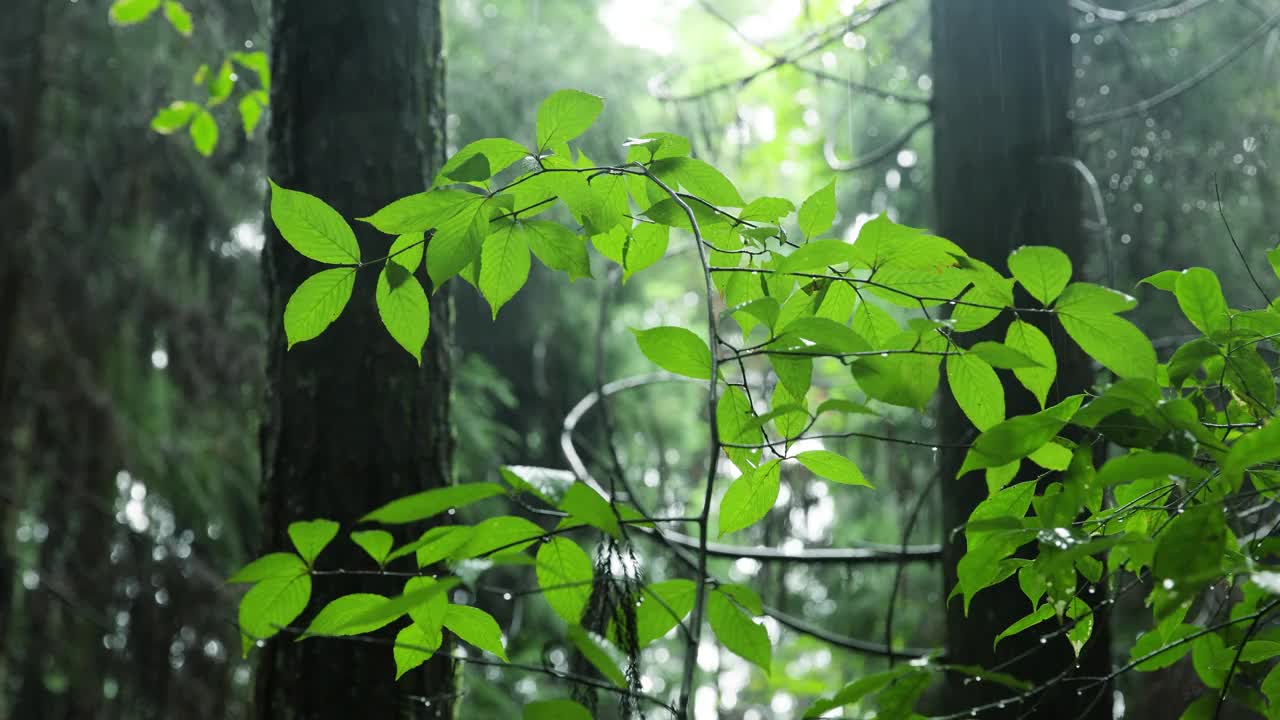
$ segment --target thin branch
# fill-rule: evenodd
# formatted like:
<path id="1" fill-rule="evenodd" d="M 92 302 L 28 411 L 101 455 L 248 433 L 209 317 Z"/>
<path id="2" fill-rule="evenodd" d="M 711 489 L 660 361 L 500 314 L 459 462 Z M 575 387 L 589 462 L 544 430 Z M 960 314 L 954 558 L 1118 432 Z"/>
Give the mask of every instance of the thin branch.
<path id="1" fill-rule="evenodd" d="M 1280 13 L 1277 13 L 1261 24 L 1238 44 L 1226 53 L 1191 76 L 1155 95 L 1128 106 L 1096 114 L 1079 120 L 1078 124 L 1083 127 L 1090 127 L 1142 114 L 1195 88 L 1229 65 L 1264 38 L 1280 24 Z"/>
<path id="2" fill-rule="evenodd" d="M 851 172 L 861 170 L 879 163 L 900 150 L 921 130 L 931 124 L 933 117 L 929 114 L 908 127 L 901 133 L 886 143 L 863 156 L 852 160 L 841 160 L 836 154 L 833 140 L 829 138 L 824 142 L 823 150 L 825 159 L 830 169 L 837 172 Z"/>
<path id="3" fill-rule="evenodd" d="M 1214 187 L 1218 210 L 1229 238 L 1250 278 L 1256 288 L 1262 296 L 1266 305 L 1270 305 L 1271 299 L 1254 274 L 1252 268 L 1252 264 L 1248 261 L 1229 224 L 1223 204 L 1218 181 L 1215 173 L 1214 180 Z"/>
<path id="4" fill-rule="evenodd" d="M 1109 24 L 1132 23 L 1152 23 L 1176 19 L 1213 4 L 1217 0 L 1185 0 L 1155 9 L 1129 11 L 1106 8 L 1088 0 L 1070 0 L 1071 7 L 1078 12 L 1092 14 L 1102 21 Z"/>
<path id="5" fill-rule="evenodd" d="M 885 0 L 878 5 L 865 10 L 858 14 L 831 24 L 827 28 L 811 32 L 797 44 L 795 49 L 773 57 L 772 61 L 763 67 L 736 78 L 719 82 L 701 89 L 682 94 L 675 94 L 669 90 L 669 78 L 671 71 L 662 72 L 650 82 L 651 93 L 659 100 L 665 102 L 686 102 L 698 100 L 721 92 L 742 89 L 776 69 L 789 65 L 795 66 L 798 61 L 812 55 L 840 39 L 845 33 L 868 23 L 902 0 Z"/>

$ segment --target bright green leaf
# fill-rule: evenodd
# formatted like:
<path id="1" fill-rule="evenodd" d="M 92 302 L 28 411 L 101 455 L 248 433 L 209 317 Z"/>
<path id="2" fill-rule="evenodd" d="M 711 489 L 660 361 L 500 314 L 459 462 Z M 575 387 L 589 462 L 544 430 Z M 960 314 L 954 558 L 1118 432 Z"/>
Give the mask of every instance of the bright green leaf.
<path id="1" fill-rule="evenodd" d="M 290 523 L 287 529 L 288 535 L 299 554 L 308 566 L 312 566 L 317 555 L 336 537 L 340 526 L 334 521 L 322 519 L 307 521 L 301 521 Z"/>
<path id="2" fill-rule="evenodd" d="M 353 231 L 342 216 L 320 199 L 306 193 L 285 189 L 271 181 L 271 215 L 274 223 L 284 239 L 298 252 L 308 258 L 327 264 L 355 264 L 360 262 L 360 249 Z"/>
<path id="3" fill-rule="evenodd" d="M 535 567 L 538 584 L 543 596 L 554 611 L 568 623 L 575 624 L 580 622 L 591 593 L 591 585 L 594 574 L 592 559 L 575 542 L 562 537 L 553 537 L 539 548 Z"/>
<path id="4" fill-rule="evenodd" d="M 719 509 L 719 537 L 750 526 L 764 517 L 776 502 L 780 489 L 780 461 L 774 458 L 748 473 L 744 473 L 731 484 L 725 493 Z"/>
<path id="5" fill-rule="evenodd" d="M 1194 267 L 1183 271 L 1178 276 L 1175 283 L 1175 295 L 1182 312 L 1193 325 L 1207 336 L 1225 330 L 1229 327 L 1228 307 L 1216 274 L 1206 268 Z"/>
<path id="6" fill-rule="evenodd" d="M 203 156 L 207 157 L 211 156 L 217 145 L 219 134 L 218 124 L 212 114 L 205 110 L 201 109 L 194 116 L 188 129 L 195 149 Z"/>
<path id="7" fill-rule="evenodd" d="M 566 90 L 555 91 L 542 102 L 537 111 L 536 126 L 537 130 L 536 134 L 538 149 L 544 150 L 554 145 L 572 140 L 587 130 L 594 122 L 603 109 L 603 98 L 576 90 Z"/>
<path id="8" fill-rule="evenodd" d="M 527 280 L 531 267 L 529 244 L 524 224 L 516 222 L 508 222 L 484 239 L 480 265 L 479 288 L 489 303 L 495 320 L 499 309 L 517 293 Z"/>
<path id="9" fill-rule="evenodd" d="M 311 636 L 348 636 L 362 634 L 374 631 L 392 621 L 385 618 L 370 622 L 354 623 L 352 619 L 367 615 L 371 609 L 381 607 L 388 600 L 382 595 L 367 593 L 356 593 L 338 597 L 326 605 L 315 617 L 304 633 L 297 640 L 301 640 Z"/>
<path id="10" fill-rule="evenodd" d="M 111 22 L 118 25 L 129 25 L 141 22 L 150 17 L 161 6 L 161 0 L 115 0 L 110 7 L 109 14 Z"/>
<path id="11" fill-rule="evenodd" d="M 1012 253 L 1008 260 L 1009 268 L 1015 279 L 1036 299 L 1046 306 L 1050 305 L 1066 287 L 1070 280 L 1073 268 L 1067 254 L 1057 248 L 1049 246 L 1023 246 Z"/>
<path id="12" fill-rule="evenodd" d="M 190 37 L 193 32 L 193 22 L 191 14 L 181 3 L 174 0 L 166 0 L 164 7 L 164 14 L 169 23 L 177 32 L 185 37 Z"/>
<path id="13" fill-rule="evenodd" d="M 363 516 L 360 520 L 388 524 L 402 524 L 427 519 L 452 508 L 458 508 L 504 493 L 502 486 L 494 483 L 470 483 L 429 490 L 394 500 Z"/>
<path id="14" fill-rule="evenodd" d="M 246 565 L 230 577 L 226 582 L 231 584 L 244 583 L 251 583 L 272 578 L 292 578 L 307 572 L 307 565 L 297 554 L 278 552 L 268 554 L 253 561 Z"/>
<path id="15" fill-rule="evenodd" d="M 835 179 L 817 191 L 803 202 L 798 213 L 798 219 L 801 231 L 808 238 L 813 238 L 827 231 L 832 227 L 836 213 Z"/>
<path id="16" fill-rule="evenodd" d="M 633 330 L 638 344 L 643 354 L 660 367 L 667 371 L 701 380 L 709 380 L 711 376 L 711 353 L 706 343 L 691 331 L 681 327 L 665 326 L 644 330 Z"/>
<path id="17" fill-rule="evenodd" d="M 263 580 L 252 587 L 241 600 L 239 611 L 239 625 L 242 633 L 250 642 L 264 640 L 273 636 L 296 619 L 305 608 L 310 598 L 312 584 L 310 575 L 304 574 L 293 577 L 274 577 Z M 247 643 L 244 649 L 246 655 L 249 647 Z"/>
<path id="18" fill-rule="evenodd" d="M 507 658 L 501 629 L 491 615 L 481 609 L 469 606 L 450 604 L 444 617 L 444 626 L 464 641 L 480 649 L 493 654 L 504 660 Z"/>
<path id="19" fill-rule="evenodd" d="M 286 305 L 283 320 L 289 349 L 296 344 L 317 337 L 339 317 L 350 298 L 354 287 L 356 270 L 353 266 L 320 271 L 303 281 L 293 293 Z"/>
<path id="20" fill-rule="evenodd" d="M 1005 398 L 1003 386 L 998 376 L 989 364 L 975 353 L 949 354 L 945 363 L 947 379 L 952 395 L 961 409 L 977 429 L 986 430 L 1005 419 Z"/>
<path id="21" fill-rule="evenodd" d="M 351 539 L 369 555 L 377 564 L 381 565 L 385 563 L 394 543 L 394 538 L 390 533 L 382 530 L 369 530 L 365 531 L 355 531 L 350 534 Z"/>
<path id="22" fill-rule="evenodd" d="M 759 667 L 768 676 L 771 672 L 772 649 L 767 631 L 746 614 L 727 596 L 717 590 L 710 593 L 707 599 L 707 616 L 717 639 L 731 652 Z"/>
<path id="23" fill-rule="evenodd" d="M 384 326 L 395 341 L 403 348 L 421 365 L 421 353 L 428 336 L 430 327 L 430 307 L 425 291 L 417 278 L 397 262 L 393 260 L 385 266 L 379 275 L 375 293 L 375 298 L 379 314 Z"/>
<path id="24" fill-rule="evenodd" d="M 433 634 L 428 632 L 415 623 L 411 623 L 397 633 L 393 650 L 394 659 L 396 664 L 396 676 L 397 680 L 410 670 L 415 668 L 427 661 L 442 644 L 442 637 L 438 630 Z"/>
<path id="25" fill-rule="evenodd" d="M 800 452 L 795 458 L 798 462 L 815 474 L 826 479 L 845 484 L 873 487 L 865 478 L 859 468 L 852 460 L 832 452 L 823 450 Z"/>
<path id="26" fill-rule="evenodd" d="M 156 132 L 163 135 L 171 134 L 180 130 L 187 126 L 196 113 L 202 111 L 201 107 L 195 103 L 187 101 L 174 101 L 167 106 L 159 110 L 151 122 L 151 128 Z"/>

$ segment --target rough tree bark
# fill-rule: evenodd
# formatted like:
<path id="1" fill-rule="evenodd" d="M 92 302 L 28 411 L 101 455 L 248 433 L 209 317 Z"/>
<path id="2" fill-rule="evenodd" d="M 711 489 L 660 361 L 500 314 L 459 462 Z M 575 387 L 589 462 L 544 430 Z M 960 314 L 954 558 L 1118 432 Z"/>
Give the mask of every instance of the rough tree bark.
<path id="1" fill-rule="evenodd" d="M 1073 127 L 1068 115 L 1072 83 L 1071 17 L 1067 0 L 932 0 L 936 230 L 976 257 L 1004 271 L 1007 255 L 1023 244 L 1051 245 L 1066 251 L 1077 269 L 1083 267 L 1085 244 L 1081 229 L 1081 195 L 1078 177 L 1060 158 L 1074 156 Z M 992 651 L 992 638 L 1032 609 L 1014 582 L 979 593 L 967 618 L 958 599 L 947 607 L 948 661 L 989 667 L 1030 649 L 1032 654 L 1006 670 L 1042 682 L 1075 662 L 1068 644 L 1060 637 L 1041 647 L 1034 632 L 1002 642 L 998 653 Z M 944 579 L 946 593 L 956 584 L 956 564 L 964 550 L 963 534 L 950 534 L 988 494 L 981 472 L 952 480 L 964 457 L 963 449 L 943 453 Z M 1068 340 L 1046 328 L 1058 354 L 1059 375 L 1049 401 L 1082 391 L 1092 381 L 1088 362 Z M 1108 691 L 1085 713 L 1086 698 L 1077 698 L 1073 689 L 1044 695 L 1031 715 L 1038 718 L 1111 718 L 1111 699 Z M 967 683 L 953 674 L 946 689 L 947 711 L 956 711 L 1008 697 L 1008 691 L 989 682 Z M 1081 662 L 1083 675 L 1105 675 L 1109 662 L 1106 618 L 1101 618 Z M 940 435 L 946 439 L 972 438 L 976 433 L 952 400 L 940 407 Z M 1009 416 L 1039 410 L 1034 399 L 1016 383 L 1005 383 Z M 1025 717 L 1028 705 L 1014 703 L 1004 710 L 982 713 L 987 718 Z M 986 331 L 1003 336 L 1005 323 L 997 320 Z M 1034 478 L 1026 462 L 1018 481 Z"/>
<path id="2" fill-rule="evenodd" d="M 290 249 L 268 220 L 264 263 L 271 325 L 267 420 L 262 434 L 264 549 L 288 548 L 287 525 L 296 520 L 326 517 L 349 526 L 359 515 L 394 497 L 448 484 L 452 444 L 449 428 L 450 371 L 447 341 L 450 335 L 447 288 L 432 296 L 431 334 L 420 367 L 382 329 L 374 302 L 375 267 L 359 271 L 350 305 L 324 335 L 287 352 L 281 317 L 289 295 L 302 280 L 321 268 Z M 272 88 L 268 164 L 270 177 L 282 186 L 320 196 L 348 218 L 368 215 L 392 200 L 424 189 L 443 159 L 444 139 L 440 9 L 438 1 L 354 2 L 347 0 L 274 0 L 272 12 Z M 266 644 L 256 684 L 256 716 L 265 720 L 415 717 L 452 718 L 454 672 L 446 647 L 429 663 L 396 683 L 390 647 L 338 641 L 294 641 L 283 637 Z M 398 594 L 403 583 L 328 579 L 315 584 L 311 613 L 338 594 L 359 591 Z M 360 567 L 369 561 L 342 536 L 318 558 L 320 567 Z M 361 223 L 354 223 L 366 259 L 384 254 L 390 241 Z"/>

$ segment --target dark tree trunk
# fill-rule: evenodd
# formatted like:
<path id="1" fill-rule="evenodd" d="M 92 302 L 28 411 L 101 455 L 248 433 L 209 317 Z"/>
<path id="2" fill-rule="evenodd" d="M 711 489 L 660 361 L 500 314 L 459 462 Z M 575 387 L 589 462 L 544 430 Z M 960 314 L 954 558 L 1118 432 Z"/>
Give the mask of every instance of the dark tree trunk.
<path id="1" fill-rule="evenodd" d="M 374 302 L 375 267 L 359 271 L 350 305 L 322 337 L 287 351 L 281 318 L 287 298 L 302 280 L 322 268 L 291 250 L 268 220 L 264 264 L 271 326 L 267 422 L 263 432 L 263 494 L 264 552 L 289 547 L 286 528 L 291 521 L 325 517 L 344 523 L 344 534 L 359 515 L 395 497 L 448 483 L 452 445 L 449 427 L 448 290 L 432 295 L 431 333 L 420 368 L 382 329 Z M 440 9 L 437 0 L 354 2 L 347 0 L 274 0 L 272 15 L 272 89 L 269 140 L 269 174 L 279 185 L 321 196 L 347 218 L 366 216 L 392 200 L 422 190 L 442 160 L 444 139 Z M 283 637 L 266 644 L 256 684 L 256 717 L 266 720 L 416 717 L 451 718 L 454 675 L 447 647 L 397 684 L 389 646 L 314 639 L 298 643 Z M 315 584 L 310 613 L 338 595 L 358 591 L 398 594 L 402 583 L 359 581 L 339 583 L 326 578 Z M 318 559 L 321 567 L 362 567 L 369 560 L 343 535 Z M 366 259 L 384 255 L 391 240 L 353 222 Z"/>
<path id="2" fill-rule="evenodd" d="M 1063 159 L 1074 155 L 1072 124 L 1068 118 L 1072 82 L 1071 19 L 1067 0 L 932 0 L 932 12 L 937 230 L 974 256 L 1004 271 L 1008 254 L 1023 244 L 1053 245 L 1068 253 L 1077 269 L 1084 268 L 1080 181 Z M 998 654 L 992 651 L 992 638 L 1032 609 L 1013 581 L 978 594 L 966 619 L 959 599 L 948 606 L 947 649 L 950 662 L 990 667 L 1029 649 L 1033 653 L 1005 671 L 1043 682 L 1075 662 L 1068 644 L 1058 637 L 1041 647 L 1034 633 L 1002 642 Z M 964 550 L 963 534 L 952 537 L 950 530 L 962 524 L 987 492 L 981 472 L 952 480 L 964 457 L 963 449 L 943 454 L 944 578 L 946 593 L 956 584 L 956 564 Z M 1088 714 L 1081 714 L 1093 696 L 1076 697 L 1073 689 L 1039 696 L 1030 715 L 1039 718 L 1110 718 L 1111 694 L 1106 691 Z M 1088 362 L 1073 345 L 1055 342 L 1060 372 L 1050 400 L 1082 391 L 1092 381 Z M 967 683 L 953 674 L 946 690 L 947 711 L 956 711 L 1008 697 L 1008 691 L 987 682 Z M 1085 675 L 1105 675 L 1108 665 L 1106 618 L 1100 618 L 1079 672 Z M 972 438 L 976 432 L 949 398 L 940 409 L 940 433 L 945 439 Z M 1006 385 L 1008 416 L 1039 410 L 1032 396 L 1012 381 Z M 987 718 L 1025 717 L 1029 709 L 1027 703 L 1013 703 L 1004 711 L 983 712 Z M 999 320 L 984 331 L 1002 336 L 1007 322 Z M 1034 478 L 1026 462 L 1021 480 Z M 1045 331 L 1051 338 L 1062 339 L 1062 332 Z"/>

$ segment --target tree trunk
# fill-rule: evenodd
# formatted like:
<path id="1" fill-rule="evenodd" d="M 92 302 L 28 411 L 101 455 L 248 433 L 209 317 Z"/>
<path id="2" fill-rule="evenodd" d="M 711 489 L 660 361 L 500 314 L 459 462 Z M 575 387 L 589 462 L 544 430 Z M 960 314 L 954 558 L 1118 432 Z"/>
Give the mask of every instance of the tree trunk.
<path id="1" fill-rule="evenodd" d="M 291 250 L 268 220 L 264 264 L 271 326 L 267 418 L 262 436 L 264 552 L 290 547 L 285 531 L 291 521 L 326 517 L 343 523 L 345 532 L 361 514 L 396 497 L 449 483 L 452 444 L 449 427 L 448 290 L 432 295 L 431 333 L 420 369 L 382 328 L 373 299 L 377 268 L 359 270 L 351 302 L 323 336 L 287 352 L 281 317 L 288 297 L 302 280 L 322 268 Z M 272 14 L 272 90 L 268 165 L 271 178 L 282 186 L 315 194 L 349 218 L 368 215 L 392 200 L 422 190 L 441 163 L 444 144 L 441 20 L 438 0 L 355 2 L 348 0 L 274 0 Z M 451 718 L 455 677 L 447 645 L 432 661 L 395 683 L 391 647 L 335 640 L 295 641 L 283 636 L 266 644 L 256 684 L 256 717 L 266 720 L 416 717 Z M 398 594 L 402 583 L 324 577 L 317 580 L 310 607 L 300 624 L 336 595 L 358 591 Z M 368 558 L 345 537 L 339 537 L 318 559 L 319 567 L 368 567 Z M 384 255 L 391 240 L 353 222 L 366 259 Z"/>
<path id="2" fill-rule="evenodd" d="M 934 87 L 936 230 L 978 258 L 1004 271 L 1009 253 L 1023 244 L 1053 245 L 1067 252 L 1077 270 L 1084 265 L 1080 186 L 1074 170 L 1060 159 L 1074 155 L 1072 124 L 1068 117 L 1072 82 L 1071 19 L 1067 0 L 932 0 L 932 34 Z M 1026 651 L 1033 653 L 1003 670 L 1041 683 L 1074 663 L 1069 645 L 1060 637 L 1041 646 L 1034 631 L 1002 642 L 998 653 L 992 651 L 992 638 L 1032 609 L 1014 582 L 1010 581 L 978 594 L 966 619 L 960 600 L 948 604 L 947 649 L 949 662 L 990 667 Z M 965 453 L 953 449 L 942 454 L 945 593 L 956 585 L 956 564 L 964 551 L 963 534 L 950 534 L 988 494 L 981 472 L 953 480 Z M 1093 696 L 1076 697 L 1073 690 L 1047 692 L 1034 698 L 1034 718 L 1110 718 L 1111 694 L 1105 691 L 1087 714 L 1081 714 Z M 1055 342 L 1060 372 L 1049 401 L 1084 390 L 1092 381 L 1088 361 L 1072 344 Z M 951 712 L 1009 697 L 1009 691 L 988 682 L 968 682 L 951 673 L 945 703 Z M 1107 623 L 1101 616 L 1078 673 L 1105 676 L 1109 664 Z M 940 408 L 940 435 L 947 440 L 971 439 L 977 434 L 949 397 Z M 1006 382 L 1008 416 L 1038 411 L 1035 400 L 1015 382 Z M 1007 709 L 984 712 L 986 718 L 1025 717 L 1029 703 L 1011 703 Z M 976 336 L 1002 336 L 1006 322 L 997 321 Z M 1018 481 L 1036 477 L 1027 462 Z M 1060 329 L 1045 333 L 1056 340 L 1064 337 Z M 1021 294 L 1019 304 L 1031 299 Z"/>

